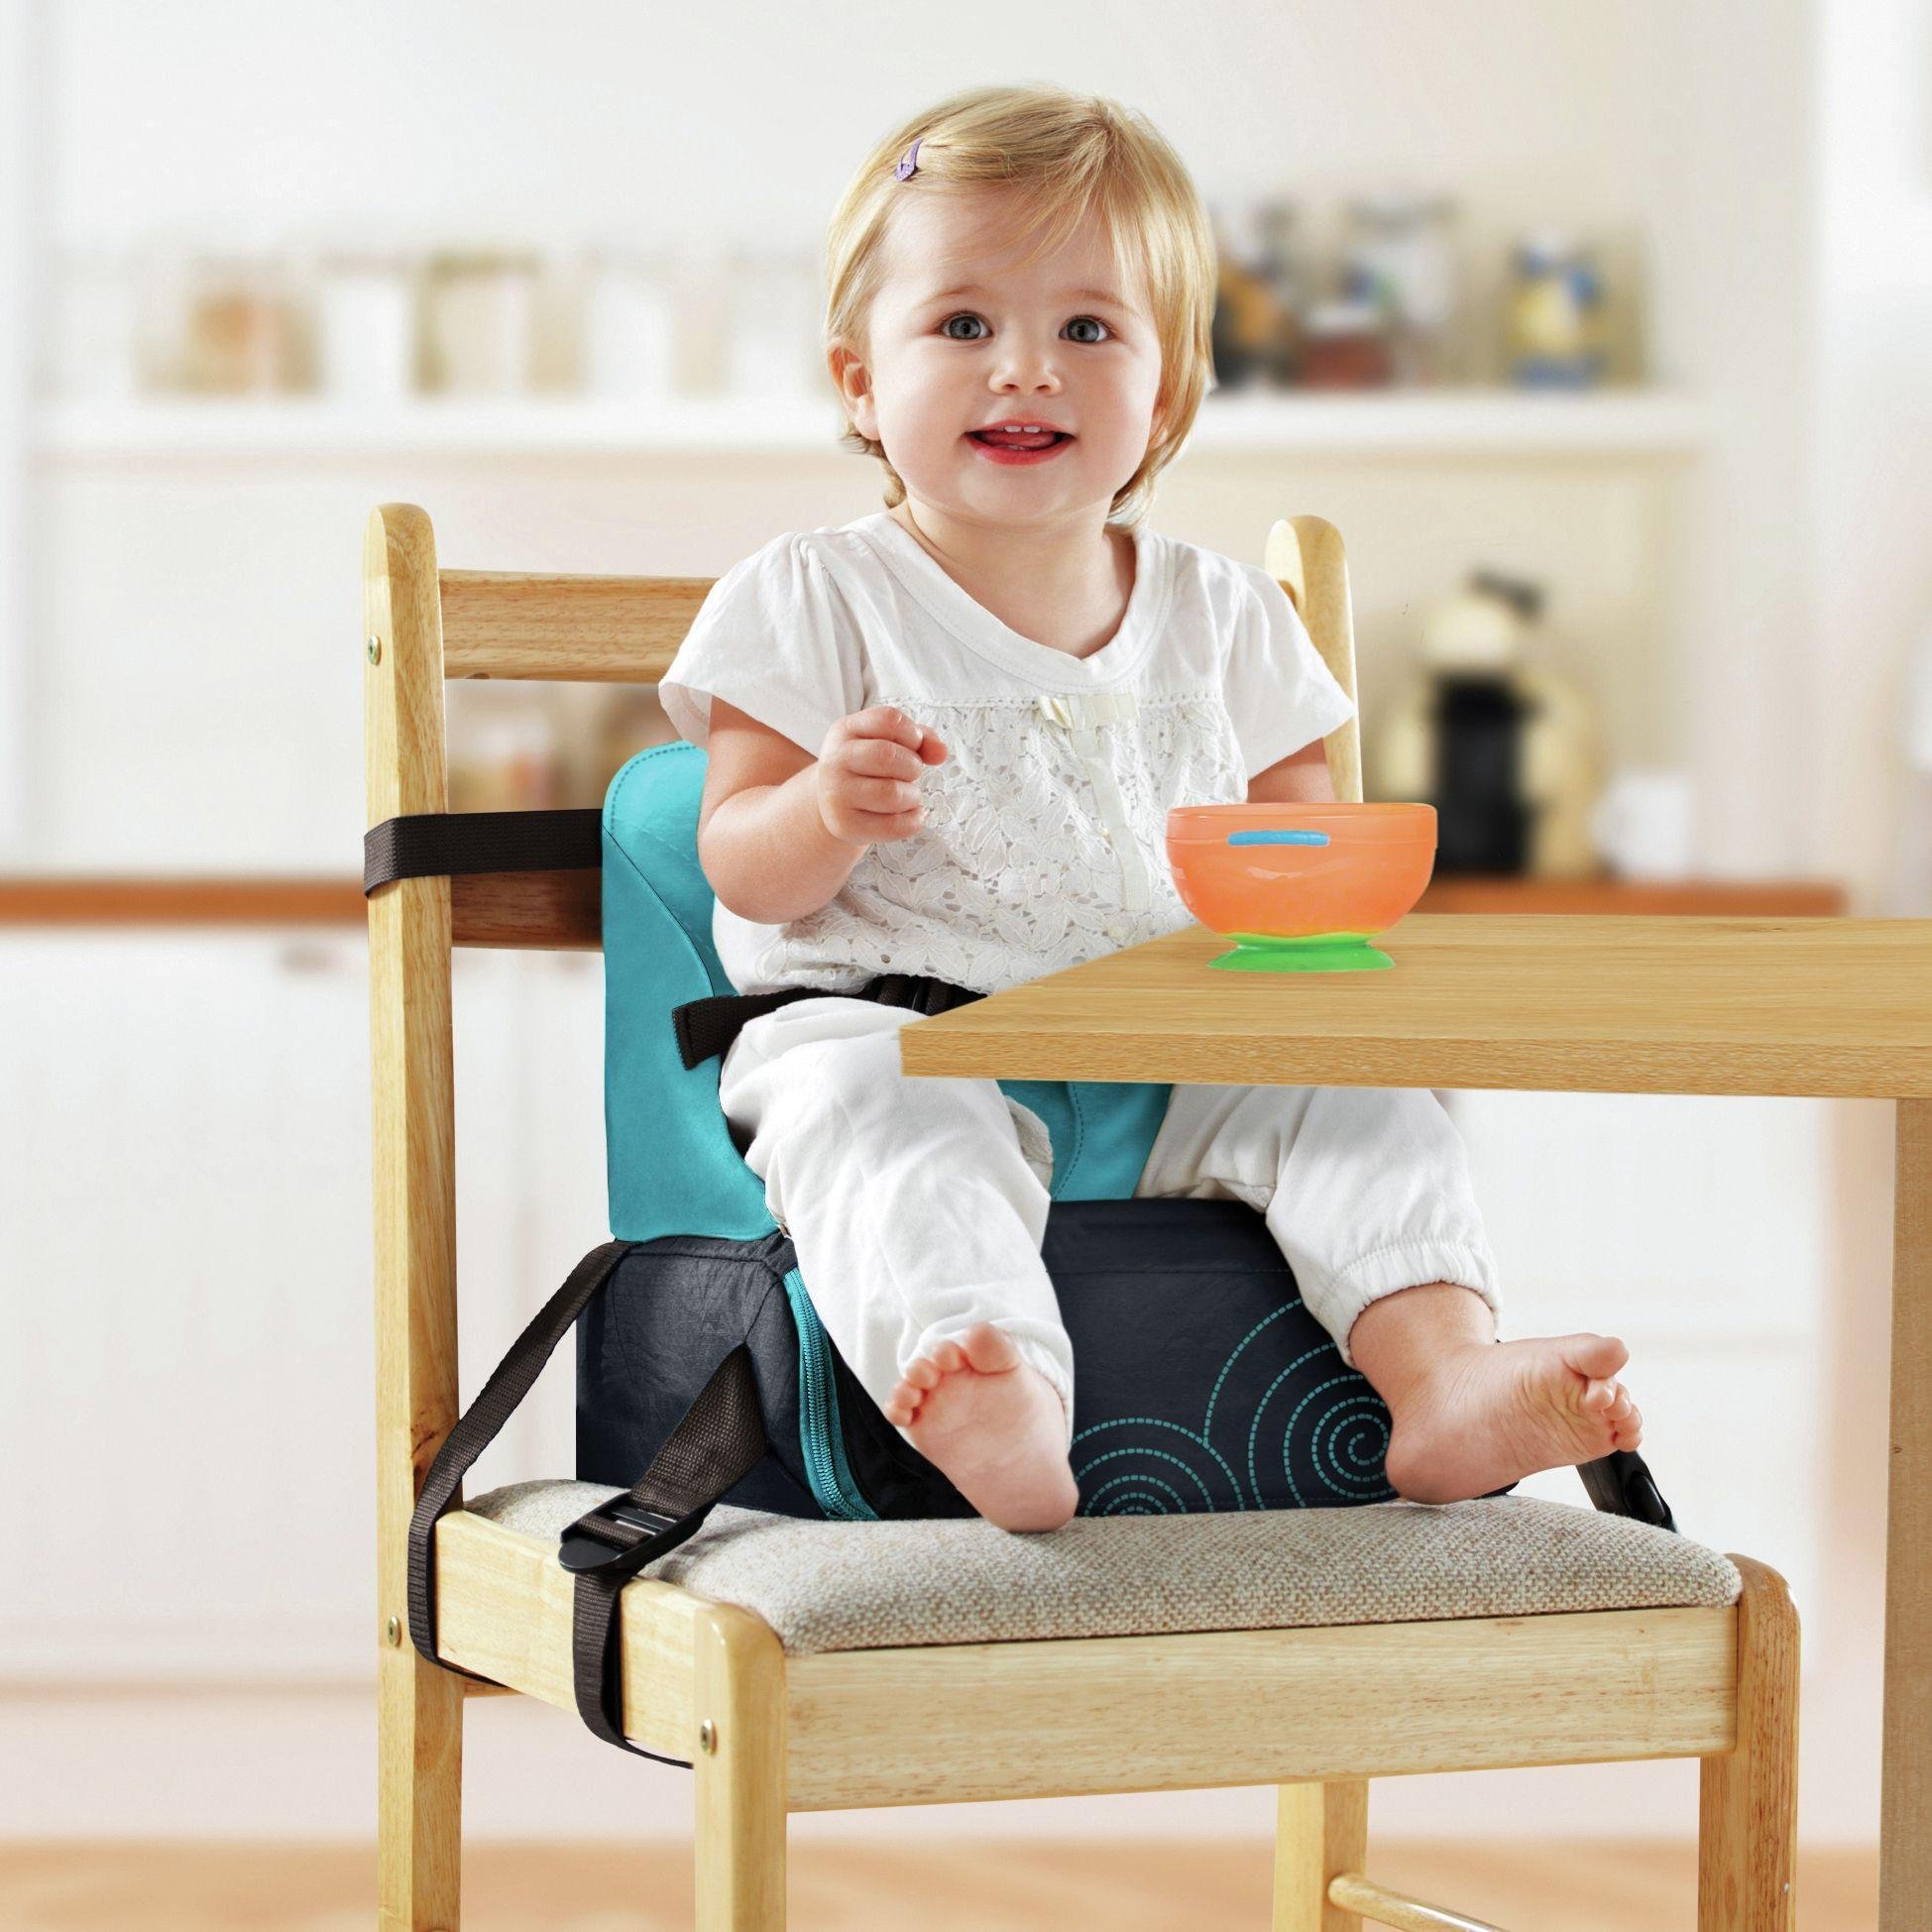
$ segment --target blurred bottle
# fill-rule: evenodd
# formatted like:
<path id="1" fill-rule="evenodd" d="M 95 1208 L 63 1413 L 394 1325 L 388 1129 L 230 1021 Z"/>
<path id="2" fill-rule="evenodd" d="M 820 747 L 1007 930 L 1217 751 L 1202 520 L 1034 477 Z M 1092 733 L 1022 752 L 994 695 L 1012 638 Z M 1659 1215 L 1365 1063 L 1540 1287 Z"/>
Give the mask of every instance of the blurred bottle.
<path id="1" fill-rule="evenodd" d="M 1453 231 L 1455 204 L 1446 196 L 1391 188 L 1359 197 L 1348 205 L 1341 291 L 1346 299 L 1371 303 L 1382 315 L 1389 346 L 1392 381 L 1407 385 L 1438 382 L 1445 376 L 1450 332 L 1456 316 L 1458 293 Z"/>
<path id="2" fill-rule="evenodd" d="M 1281 383 L 1299 364 L 1298 302 L 1302 299 L 1286 229 L 1292 217 L 1283 203 L 1274 203 L 1232 214 L 1217 209 L 1210 212 L 1217 252 L 1216 301 L 1210 332 L 1216 386 L 1230 390 Z"/>
<path id="3" fill-rule="evenodd" d="M 1302 386 L 1311 390 L 1346 390 L 1385 387 L 1392 381 L 1394 365 L 1385 318 L 1376 304 L 1360 299 L 1322 302 L 1309 309 L 1304 320 L 1301 341 L 1300 372 Z"/>
<path id="4" fill-rule="evenodd" d="M 1302 320 L 1308 301 L 1308 285 L 1296 233 L 1298 218 L 1294 203 L 1284 197 L 1259 202 L 1252 217 L 1256 246 L 1252 267 L 1272 299 L 1273 313 L 1262 355 L 1267 381 L 1284 388 L 1294 383 L 1300 374 Z"/>
<path id="5" fill-rule="evenodd" d="M 416 264 L 407 251 L 330 247 L 320 252 L 316 266 L 320 387 L 334 398 L 358 401 L 394 401 L 406 398 L 413 388 L 417 291 Z"/>
<path id="6" fill-rule="evenodd" d="M 1522 387 L 1575 389 L 1592 388 L 1602 381 L 1606 365 L 1602 284 L 1591 252 L 1561 234 L 1550 232 L 1524 238 L 1512 253 L 1513 282 L 1506 302 L 1506 359 L 1512 383 Z"/>
<path id="7" fill-rule="evenodd" d="M 312 386 L 311 339 L 290 266 L 276 254 L 255 251 L 207 252 L 196 254 L 185 266 L 185 324 L 180 338 L 176 387 L 198 394 L 233 395 L 287 393 Z"/>
<path id="8" fill-rule="evenodd" d="M 815 391 L 813 376 L 819 365 L 819 319 L 816 300 L 816 277 L 809 258 L 741 249 L 731 254 L 727 269 L 730 314 L 726 385 L 733 396 L 781 403 L 800 401 Z"/>
<path id="9" fill-rule="evenodd" d="M 687 242 L 680 247 L 672 264 L 675 387 L 679 396 L 714 397 L 726 394 L 731 371 L 728 355 L 731 328 L 731 295 L 729 256 L 716 241 Z"/>
<path id="10" fill-rule="evenodd" d="M 539 686 L 490 687 L 470 685 L 460 680 L 447 686 L 448 785 L 451 811 L 530 810 L 551 808 L 560 801 L 555 719 Z"/>
<path id="11" fill-rule="evenodd" d="M 590 394 L 605 398 L 653 400 L 669 398 L 675 391 L 676 305 L 670 261 L 662 251 L 642 251 L 612 244 L 593 251 L 586 257 L 583 344 L 584 384 Z"/>
<path id="12" fill-rule="evenodd" d="M 434 393 L 474 395 L 519 395 L 535 386 L 539 260 L 533 252 L 503 250 L 445 250 L 432 254 L 425 265 L 418 366 L 424 390 Z"/>

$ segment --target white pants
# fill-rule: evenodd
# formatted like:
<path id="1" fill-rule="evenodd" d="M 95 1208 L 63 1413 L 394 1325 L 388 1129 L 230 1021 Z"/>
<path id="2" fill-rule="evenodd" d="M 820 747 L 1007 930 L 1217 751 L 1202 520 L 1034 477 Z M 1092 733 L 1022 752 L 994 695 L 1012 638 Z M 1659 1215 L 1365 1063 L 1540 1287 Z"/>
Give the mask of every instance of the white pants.
<path id="1" fill-rule="evenodd" d="M 728 1120 L 750 1139 L 742 1158 L 764 1182 L 768 1206 L 791 1239 L 816 1311 L 859 1383 L 881 1407 L 912 1361 L 982 1320 L 1001 1326 L 1063 1397 L 1072 1440 L 1074 1357 L 1042 1252 L 1054 1157 L 1045 1124 L 988 1079 L 906 1078 L 900 1070 L 897 1032 L 916 1012 L 846 994 L 797 999 L 745 1023 L 721 1066 L 720 1100 Z M 1438 1280 L 1469 1286 L 1500 1313 L 1495 1264 L 1472 1192 L 1460 1137 L 1429 1089 L 1176 1084 L 1134 1195 L 1239 1199 L 1262 1212 L 1307 1305 L 1348 1357 L 1347 1336 L 1358 1313 L 1381 1295 Z"/>

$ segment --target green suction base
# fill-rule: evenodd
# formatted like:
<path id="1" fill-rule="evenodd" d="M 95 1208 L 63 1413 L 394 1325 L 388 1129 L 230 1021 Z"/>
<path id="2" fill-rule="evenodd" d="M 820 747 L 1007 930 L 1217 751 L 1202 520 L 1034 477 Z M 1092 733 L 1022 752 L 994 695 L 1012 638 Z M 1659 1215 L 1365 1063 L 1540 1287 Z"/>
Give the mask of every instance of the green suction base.
<path id="1" fill-rule="evenodd" d="M 1223 935 L 1236 942 L 1235 949 L 1210 961 L 1212 967 L 1241 971 L 1326 971 L 1383 969 L 1394 966 L 1394 959 L 1369 943 L 1369 935 L 1345 932 L 1285 938 L 1239 933 Z"/>

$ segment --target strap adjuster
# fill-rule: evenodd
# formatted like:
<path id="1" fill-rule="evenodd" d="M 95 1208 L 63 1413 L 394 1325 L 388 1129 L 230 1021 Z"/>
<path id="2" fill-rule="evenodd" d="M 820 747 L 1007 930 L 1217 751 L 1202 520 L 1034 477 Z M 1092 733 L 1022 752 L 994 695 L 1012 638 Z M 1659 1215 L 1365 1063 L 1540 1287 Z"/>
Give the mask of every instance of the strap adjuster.
<path id="1" fill-rule="evenodd" d="M 561 1566 L 574 1573 L 594 1572 L 610 1576 L 632 1576 L 646 1564 L 684 1542 L 702 1526 L 710 1505 L 678 1518 L 646 1507 L 625 1496 L 619 1496 L 591 1511 L 563 1531 L 558 1555 Z M 624 1534 L 625 1530 L 645 1533 L 634 1538 Z M 616 1528 L 615 1536 L 600 1533 Z"/>

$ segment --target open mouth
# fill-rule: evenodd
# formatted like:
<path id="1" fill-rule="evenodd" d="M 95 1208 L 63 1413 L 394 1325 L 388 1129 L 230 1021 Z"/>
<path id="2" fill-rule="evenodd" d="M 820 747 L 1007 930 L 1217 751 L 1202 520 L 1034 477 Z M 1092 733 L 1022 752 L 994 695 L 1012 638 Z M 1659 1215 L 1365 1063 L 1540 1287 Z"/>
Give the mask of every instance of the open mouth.
<path id="1" fill-rule="evenodd" d="M 1075 439 L 1067 432 L 1047 431 L 1024 434 L 1002 431 L 968 431 L 966 437 L 993 460 L 1008 463 L 1028 463 L 1043 460 Z"/>

